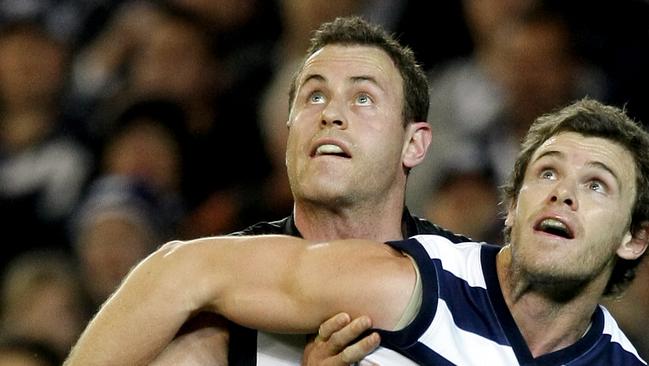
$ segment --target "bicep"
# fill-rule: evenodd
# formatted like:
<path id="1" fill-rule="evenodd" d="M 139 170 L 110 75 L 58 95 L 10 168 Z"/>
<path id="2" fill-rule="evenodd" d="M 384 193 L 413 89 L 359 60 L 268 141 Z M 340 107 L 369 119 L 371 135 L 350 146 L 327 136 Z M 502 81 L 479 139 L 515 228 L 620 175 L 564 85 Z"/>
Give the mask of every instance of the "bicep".
<path id="1" fill-rule="evenodd" d="M 301 239 L 282 237 L 268 237 L 261 239 L 263 243 L 248 242 L 238 249 L 237 255 L 246 261 L 227 261 L 236 264 L 236 268 L 231 268 L 223 296 L 215 296 L 217 311 L 234 321 L 246 326 L 274 332 L 293 332 L 302 333 L 315 331 L 323 321 L 338 312 L 345 311 L 353 316 L 370 315 L 376 326 L 389 329 L 396 323 L 407 303 L 415 282 L 414 270 L 409 259 L 381 244 L 360 240 L 349 240 L 309 245 Z"/>
<path id="2" fill-rule="evenodd" d="M 319 322 L 338 312 L 345 312 L 354 318 L 364 315 L 371 317 L 374 328 L 391 329 L 396 325 L 408 303 L 416 283 L 416 273 L 410 259 L 386 245 L 359 240 L 347 240 L 349 241 L 331 243 L 330 253 L 324 256 L 314 255 L 301 263 L 306 267 L 301 268 L 302 284 L 308 289 L 317 289 L 317 293 L 310 293 L 314 297 L 313 306 L 320 308 L 328 316 Z M 319 269 L 315 272 L 309 265 Z"/>
<path id="3" fill-rule="evenodd" d="M 409 259 L 382 244 L 361 240 L 350 240 L 311 244 L 302 239 L 284 236 L 261 236 L 242 238 L 217 238 L 197 242 L 196 253 L 192 253 L 191 258 L 199 258 L 199 262 L 191 263 L 189 270 L 203 274 L 193 279 L 191 285 L 199 297 L 194 307 L 212 310 L 244 326 L 274 332 L 305 333 L 316 331 L 323 320 L 343 310 L 353 316 L 368 315 L 372 318 L 375 326 L 388 329 L 396 324 L 407 304 L 415 282 L 415 272 Z"/>

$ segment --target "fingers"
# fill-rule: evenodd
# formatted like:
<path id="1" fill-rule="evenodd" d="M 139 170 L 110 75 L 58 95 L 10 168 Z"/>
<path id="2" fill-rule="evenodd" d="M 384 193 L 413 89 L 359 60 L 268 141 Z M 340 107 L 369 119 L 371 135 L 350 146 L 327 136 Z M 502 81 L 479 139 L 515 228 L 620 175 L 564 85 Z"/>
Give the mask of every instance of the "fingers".
<path id="1" fill-rule="evenodd" d="M 379 346 L 380 342 L 380 337 L 378 333 L 374 332 L 352 345 L 344 349 L 340 356 L 341 361 L 346 364 L 357 362 L 361 361 L 364 357 L 368 355 L 372 352 Z"/>
<path id="2" fill-rule="evenodd" d="M 370 318 L 366 316 L 362 316 L 352 321 L 349 315 L 345 313 L 340 313 L 325 321 L 320 327 L 319 332 L 315 340 L 307 345 L 303 358 L 303 365 L 336 366 L 343 366 L 360 361 L 379 346 L 380 340 L 378 333 L 373 333 L 350 345 L 349 344 L 354 341 L 364 332 L 371 328 L 372 324 Z"/>
<path id="3" fill-rule="evenodd" d="M 369 317 L 365 316 L 354 319 L 351 323 L 332 333 L 327 343 L 329 343 L 333 352 L 339 352 L 360 336 L 362 333 L 371 328 L 372 323 Z"/>
<path id="4" fill-rule="evenodd" d="M 322 323 L 319 329 L 318 335 L 318 339 L 322 341 L 327 341 L 331 336 L 335 332 L 341 329 L 350 323 L 351 319 L 349 315 L 345 313 L 338 313 L 331 318 Z"/>

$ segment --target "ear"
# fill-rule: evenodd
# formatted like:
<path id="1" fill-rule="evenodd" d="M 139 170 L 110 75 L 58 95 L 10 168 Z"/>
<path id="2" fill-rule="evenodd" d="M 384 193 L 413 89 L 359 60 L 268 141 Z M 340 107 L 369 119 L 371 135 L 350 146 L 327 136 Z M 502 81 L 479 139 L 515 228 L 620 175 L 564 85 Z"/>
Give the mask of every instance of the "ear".
<path id="1" fill-rule="evenodd" d="M 633 260 L 639 258 L 646 250 L 649 244 L 649 221 L 645 221 L 640 224 L 640 228 L 633 233 L 627 233 L 624 238 L 623 242 L 617 250 L 617 255 L 622 258 L 628 260 Z"/>
<path id="2" fill-rule="evenodd" d="M 407 124 L 403 150 L 402 153 L 402 161 L 405 168 L 412 168 L 418 165 L 423 161 L 425 157 L 432 138 L 432 132 L 430 126 L 427 122 L 415 122 Z"/>

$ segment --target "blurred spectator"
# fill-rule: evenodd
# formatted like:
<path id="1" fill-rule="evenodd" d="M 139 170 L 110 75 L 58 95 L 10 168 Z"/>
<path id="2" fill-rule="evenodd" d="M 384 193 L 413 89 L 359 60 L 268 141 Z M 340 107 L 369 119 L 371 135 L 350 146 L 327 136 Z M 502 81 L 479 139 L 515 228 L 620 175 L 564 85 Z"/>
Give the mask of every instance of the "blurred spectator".
<path id="1" fill-rule="evenodd" d="M 502 0 L 463 0 L 461 3 L 465 21 L 473 44 L 473 52 L 467 56 L 452 58 L 449 62 L 438 65 L 430 71 L 430 108 L 428 119 L 433 128 L 433 141 L 425 163 L 412 172 L 408 186 L 408 202 L 412 211 L 423 214 L 422 198 L 429 196 L 440 178 L 437 166 L 448 165 L 447 161 L 459 153 L 447 150 L 447 145 L 452 146 L 463 155 L 472 154 L 473 145 L 472 141 L 486 129 L 488 124 L 499 112 L 502 107 L 503 92 L 500 77 L 496 72 L 499 59 L 494 42 L 496 30 L 504 23 L 519 16 L 523 11 L 531 6 L 533 0 L 518 1 Z M 466 135 L 471 138 L 465 140 Z"/>
<path id="2" fill-rule="evenodd" d="M 257 103 L 256 97 L 262 86 L 267 83 L 272 60 L 268 57 L 277 40 L 280 30 L 280 23 L 276 1 L 256 0 L 167 0 L 176 7 L 184 10 L 202 23 L 216 43 L 228 82 L 225 86 L 227 97 L 231 102 L 237 103 L 237 99 L 241 98 L 247 102 Z M 248 103 L 238 105 L 249 107 Z M 239 109 L 239 113 L 249 113 Z"/>
<path id="3" fill-rule="evenodd" d="M 246 200 L 241 196 L 246 187 L 234 187 L 227 189 L 209 191 L 213 185 L 206 184 L 210 173 L 205 172 L 205 159 L 211 157 L 202 150 L 208 146 L 201 146 L 200 142 L 187 131 L 185 110 L 180 104 L 168 99 L 142 99 L 126 104 L 124 109 L 115 108 L 114 115 L 105 114 L 106 136 L 105 145 L 100 157 L 101 165 L 99 171 L 100 175 L 120 175 L 138 179 L 149 185 L 158 192 L 160 203 L 170 225 L 175 227 L 177 237 L 193 237 L 223 232 L 237 226 L 242 204 Z"/>
<path id="4" fill-rule="evenodd" d="M 72 225 L 75 240 L 75 247 L 85 287 L 92 300 L 92 305 L 95 310 L 103 303 L 134 265 L 150 253 L 160 244 L 174 237 L 173 227 L 166 220 L 165 213 L 153 189 L 140 181 L 124 176 L 104 176 L 97 179 L 91 186 L 87 196 L 75 215 Z"/>
<path id="5" fill-rule="evenodd" d="M 226 72 L 217 33 L 211 34 L 209 30 L 213 25 L 193 13 L 191 9 L 180 7 L 172 2 L 158 3 L 133 1 L 125 3 L 114 16 L 105 32 L 82 54 L 76 75 L 86 76 L 96 74 L 100 76 L 87 78 L 89 86 L 101 85 L 97 80 L 109 80 L 106 76 L 117 77 L 117 82 L 102 89 L 110 93 L 97 96 L 101 103 L 92 120 L 95 126 L 102 126 L 96 122 L 114 113 L 114 106 L 136 99 L 161 98 L 177 103 L 184 112 L 182 136 L 176 136 L 182 146 L 182 194 L 189 213 L 186 228 L 187 236 L 209 235 L 233 230 L 239 226 L 238 218 L 243 204 L 237 196 L 239 191 L 248 192 L 257 190 L 259 180 L 267 174 L 268 164 L 261 143 L 254 115 L 256 99 L 253 92 L 245 90 L 250 96 L 243 98 L 235 97 L 230 90 L 235 83 L 240 88 L 241 74 L 228 67 Z"/>
<path id="6" fill-rule="evenodd" d="M 503 223 L 499 218 L 499 193 L 489 172 L 479 168 L 475 169 L 457 168 L 450 168 L 443 172 L 440 182 L 430 200 L 424 203 L 424 215 L 432 222 L 452 231 L 480 241 L 485 241 L 491 243 L 502 243 L 501 230 Z"/>
<path id="7" fill-rule="evenodd" d="M 587 95 L 597 99 L 602 95 L 603 81 L 599 72 L 589 64 L 581 60 L 574 50 L 573 34 L 560 13 L 540 2 L 536 2 L 511 13 L 503 13 L 505 17 L 500 23 L 494 21 L 482 22 L 469 15 L 466 19 L 474 19 L 472 28 L 480 31 L 474 38 L 481 42 L 473 59 L 461 60 L 433 73 L 431 85 L 431 104 L 429 116 L 435 135 L 426 161 L 412 173 L 409 184 L 408 199 L 414 212 L 420 212 L 419 202 L 433 191 L 439 177 L 439 167 L 450 165 L 459 154 L 468 155 L 494 173 L 494 184 L 499 185 L 504 182 L 518 152 L 520 138 L 535 118 L 562 106 L 574 99 Z M 480 8 L 466 7 L 471 15 Z M 472 0 L 468 0 L 467 5 L 476 5 Z"/>
<path id="8" fill-rule="evenodd" d="M 180 15 L 175 19 L 176 11 L 148 1 L 127 1 L 114 12 L 105 27 L 95 39 L 79 52 L 73 69 L 72 86 L 74 96 L 84 108 L 79 118 L 87 121 L 92 138 L 101 139 L 104 131 L 96 126 L 93 118 L 114 103 L 145 96 L 175 98 L 197 105 L 202 105 L 201 109 L 210 110 L 207 106 L 214 96 L 215 76 L 217 71 L 207 36 L 202 34 L 199 26 Z M 196 111 L 192 125 L 204 125 L 210 123 L 210 116 Z"/>
<path id="9" fill-rule="evenodd" d="M 93 14 L 101 8 L 105 10 L 110 2 L 116 2 L 113 0 L 86 0 L 82 1 L 76 0 L 0 0 L 0 23 L 5 23 L 17 21 L 25 19 L 37 19 L 52 36 L 59 40 L 70 44 L 74 44 L 82 40 L 88 25 L 86 23 Z"/>
<path id="10" fill-rule="evenodd" d="M 553 0 L 564 9 L 569 22 L 573 25 L 579 53 L 585 58 L 602 69 L 607 77 L 607 89 L 605 99 L 608 103 L 624 108 L 629 116 L 649 126 L 649 103 L 646 102 L 649 95 L 646 87 L 649 83 L 649 47 L 649 1 L 643 0 L 601 1 L 577 0 L 569 1 Z M 588 16 L 584 16 L 584 9 L 588 9 Z"/>
<path id="11" fill-rule="evenodd" d="M 451 59 L 471 53 L 472 44 L 462 10 L 462 1 L 431 1 L 409 0 L 366 0 L 362 13 L 368 20 L 379 23 L 386 29 L 395 34 L 401 43 L 408 46 L 414 51 L 416 58 L 426 71 Z M 493 8 L 487 5 L 483 11 L 494 12 Z M 495 5 L 492 1 L 487 0 L 483 1 L 477 0 L 486 4 Z M 516 7 L 515 1 L 509 1 Z M 528 0 L 519 0 L 523 2 Z"/>
<path id="12" fill-rule="evenodd" d="M 60 359 L 66 355 L 80 334 L 90 315 L 86 310 L 87 304 L 83 296 L 81 282 L 72 260 L 64 253 L 57 251 L 32 251 L 23 254 L 12 261 L 3 277 L 1 302 L 2 308 L 1 325 L 2 333 L 9 336 L 40 343 L 52 348 Z"/>
<path id="13" fill-rule="evenodd" d="M 186 116 L 184 110 L 178 103 L 165 99 L 143 99 L 130 102 L 121 107 L 115 107 L 112 114 L 105 114 L 106 138 L 98 160 L 100 164 L 98 171 L 98 176 L 119 175 L 142 181 L 150 186 L 160 195 L 160 199 L 172 223 L 178 221 L 184 213 L 184 203 L 182 191 L 182 183 L 184 155 L 187 141 L 187 133 L 184 125 Z"/>
<path id="14" fill-rule="evenodd" d="M 3 223 L 5 241 L 13 244 L 7 247 L 1 261 L 2 265 L 16 254 L 28 249 L 45 246 L 64 247 L 69 244 L 62 225 L 77 202 L 90 173 L 92 156 L 63 129 L 60 98 L 67 74 L 69 55 L 67 46 L 54 38 L 39 24 L 29 19 L 2 25 L 0 32 L 0 219 Z"/>
<path id="15" fill-rule="evenodd" d="M 58 356 L 48 346 L 38 342 L 16 338 L 9 337 L 0 339 L 0 366 L 59 366 L 62 362 L 62 358 Z"/>

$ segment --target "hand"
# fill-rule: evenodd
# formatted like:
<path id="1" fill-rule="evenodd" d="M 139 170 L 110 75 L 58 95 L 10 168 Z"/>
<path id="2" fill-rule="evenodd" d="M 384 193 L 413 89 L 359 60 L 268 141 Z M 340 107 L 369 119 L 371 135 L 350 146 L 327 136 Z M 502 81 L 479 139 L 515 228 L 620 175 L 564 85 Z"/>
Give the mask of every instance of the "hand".
<path id="1" fill-rule="evenodd" d="M 302 361 L 302 365 L 307 366 L 337 366 L 348 365 L 355 362 L 359 362 L 378 347 L 380 340 L 378 333 L 374 332 L 355 343 L 348 346 L 349 343 L 353 341 L 365 331 L 371 328 L 371 322 L 370 318 L 366 316 L 362 316 L 351 321 L 350 315 L 344 313 L 340 313 L 321 324 L 318 334 L 306 347 Z"/>

